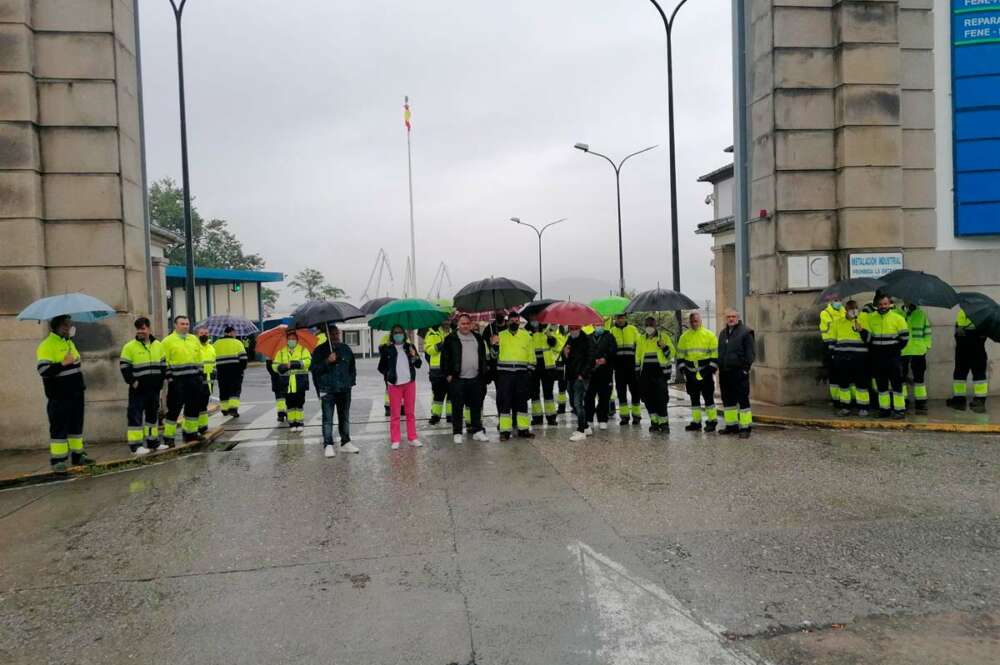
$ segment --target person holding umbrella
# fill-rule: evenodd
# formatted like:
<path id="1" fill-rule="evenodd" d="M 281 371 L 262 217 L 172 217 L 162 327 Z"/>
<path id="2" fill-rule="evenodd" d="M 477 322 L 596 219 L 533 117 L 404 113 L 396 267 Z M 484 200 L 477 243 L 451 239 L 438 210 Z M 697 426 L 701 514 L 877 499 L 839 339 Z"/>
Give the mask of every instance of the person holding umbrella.
<path id="1" fill-rule="evenodd" d="M 604 328 L 603 323 L 595 326 L 591 338 L 593 342 L 594 367 L 591 373 L 586 400 L 588 428 L 593 421 L 595 414 L 601 430 L 607 430 L 610 413 L 609 404 L 611 399 L 614 364 L 618 356 L 618 350 L 615 336 Z"/>
<path id="2" fill-rule="evenodd" d="M 906 381 L 912 377 L 915 410 L 917 414 L 926 414 L 928 410 L 927 402 L 928 394 L 925 379 L 927 368 L 927 354 L 933 345 L 932 329 L 927 316 L 923 309 L 914 303 L 907 302 L 904 307 L 906 321 L 910 333 L 908 342 L 901 352 L 902 358 L 902 376 L 904 384 L 904 398 L 907 388 Z"/>
<path id="3" fill-rule="evenodd" d="M 335 324 L 329 324 L 323 327 L 330 332 L 327 341 L 316 346 L 311 356 L 311 371 L 320 399 L 322 414 L 322 432 L 325 457 L 332 458 L 337 454 L 333 435 L 333 417 L 336 410 L 340 440 L 340 451 L 347 453 L 358 453 L 359 449 L 351 443 L 350 428 L 350 412 L 352 389 L 356 384 L 357 373 L 355 357 L 350 347 L 341 341 L 341 333 Z"/>
<path id="4" fill-rule="evenodd" d="M 718 366 L 718 342 L 714 333 L 703 326 L 699 312 L 691 312 L 689 319 L 690 328 L 681 335 L 677 347 L 678 364 L 685 377 L 687 391 L 691 401 L 691 423 L 685 428 L 688 432 L 702 430 L 702 403 L 704 407 L 705 420 L 704 427 L 705 432 L 714 432 L 717 427 L 717 411 L 714 400 L 714 374 Z"/>
<path id="5" fill-rule="evenodd" d="M 902 390 L 901 351 L 908 344 L 909 332 L 905 319 L 893 308 L 891 298 L 887 295 L 881 295 L 876 302 L 876 311 L 867 315 L 865 321 L 870 332 L 869 345 L 869 354 L 878 397 L 880 417 L 901 419 L 905 418 L 905 403 Z"/>
<path id="6" fill-rule="evenodd" d="M 378 370 L 384 378 L 389 393 L 391 414 L 390 419 L 390 437 L 392 450 L 397 450 L 401 444 L 400 407 L 405 405 L 406 415 L 407 436 L 410 446 L 421 448 L 422 444 L 417 437 L 415 413 L 416 385 L 416 369 L 422 366 L 422 362 L 415 346 L 408 341 L 402 325 L 395 324 L 390 331 L 390 344 L 380 347 Z"/>
<path id="7" fill-rule="evenodd" d="M 726 426 L 719 434 L 738 434 L 742 440 L 751 437 L 752 417 L 750 398 L 749 372 L 755 359 L 755 332 L 743 323 L 734 309 L 728 307 L 725 311 L 726 326 L 718 337 L 719 380 Z"/>
<path id="8" fill-rule="evenodd" d="M 218 379 L 220 400 L 222 413 L 235 418 L 239 417 L 240 398 L 245 371 L 248 360 L 247 352 L 243 343 L 236 335 L 236 328 L 232 325 L 226 325 L 224 329 L 224 336 L 214 342 L 214 349 L 216 356 L 216 368 Z"/>
<path id="9" fill-rule="evenodd" d="M 120 353 L 119 368 L 128 389 L 127 424 L 127 443 L 132 453 L 138 456 L 145 455 L 160 447 L 158 425 L 159 399 L 164 382 L 165 368 L 161 343 L 153 338 L 150 328 L 150 320 L 145 317 L 140 317 L 133 322 L 136 331 L 135 338 L 124 345 Z"/>
<path id="10" fill-rule="evenodd" d="M 72 340 L 75 330 L 69 315 L 60 315 L 49 321 L 50 333 L 39 345 L 36 350 L 37 370 L 42 379 L 46 397 L 50 434 L 50 463 L 54 471 L 61 472 L 67 469 L 69 460 L 74 466 L 93 463 L 84 450 L 83 426 L 84 422 L 84 392 L 86 388 L 82 373 L 81 356 Z"/>
<path id="11" fill-rule="evenodd" d="M 560 361 L 565 368 L 573 410 L 577 419 L 577 429 L 570 437 L 571 442 L 581 441 L 594 432 L 588 419 L 588 412 L 592 412 L 592 407 L 588 409 L 587 400 L 590 378 L 595 367 L 594 344 L 590 336 L 583 332 L 580 325 L 569 325 L 568 340 L 563 348 Z"/>
<path id="12" fill-rule="evenodd" d="M 841 408 L 838 414 L 844 416 L 850 415 L 852 397 L 857 406 L 859 417 L 867 417 L 870 404 L 870 391 L 869 352 L 868 347 L 870 332 L 867 327 L 867 317 L 861 318 L 857 301 L 851 299 L 845 305 L 845 318 L 833 321 L 832 328 L 834 339 L 834 355 L 832 365 L 836 372 L 836 380 Z"/>
<path id="13" fill-rule="evenodd" d="M 305 346 L 300 346 L 296 330 L 290 328 L 286 333 L 286 345 L 277 352 L 270 363 L 272 369 L 281 379 L 287 406 L 287 418 L 290 430 L 294 432 L 300 431 L 304 426 L 304 413 L 303 409 L 309 385 L 309 369 L 311 362 L 311 354 Z"/>
<path id="14" fill-rule="evenodd" d="M 637 338 L 634 356 L 635 366 L 641 393 L 651 420 L 649 431 L 653 433 L 669 433 L 669 425 L 667 407 L 669 399 L 668 384 L 672 371 L 671 367 L 675 354 L 675 349 L 668 331 L 659 330 L 655 316 L 647 316 L 644 322 L 643 334 Z"/>
<path id="15" fill-rule="evenodd" d="M 455 409 L 452 423 L 454 443 L 463 443 L 462 420 L 457 414 L 468 413 L 467 431 L 476 441 L 485 442 L 489 441 L 482 424 L 482 410 L 485 392 L 484 387 L 488 381 L 490 372 L 488 344 L 483 337 L 473 330 L 473 324 L 468 314 L 462 314 L 458 316 L 457 331 L 450 333 L 442 342 L 441 368 L 449 388 L 449 398 Z"/>
<path id="16" fill-rule="evenodd" d="M 490 341 L 498 348 L 496 379 L 496 398 L 499 417 L 500 436 L 502 441 L 509 440 L 516 425 L 518 436 L 522 438 L 535 438 L 530 429 L 531 424 L 528 407 L 531 374 L 535 364 L 534 346 L 531 334 L 527 331 L 520 328 L 520 315 L 512 310 L 507 316 L 507 327 Z"/>

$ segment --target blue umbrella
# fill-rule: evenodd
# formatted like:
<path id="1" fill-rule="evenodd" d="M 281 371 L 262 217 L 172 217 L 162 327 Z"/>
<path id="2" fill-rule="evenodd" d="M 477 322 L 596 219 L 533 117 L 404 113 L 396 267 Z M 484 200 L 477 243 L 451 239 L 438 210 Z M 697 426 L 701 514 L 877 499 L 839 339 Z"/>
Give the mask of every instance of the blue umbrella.
<path id="1" fill-rule="evenodd" d="M 17 315 L 17 320 L 28 320 L 47 321 L 63 315 L 69 315 L 72 320 L 80 322 L 93 322 L 113 315 L 116 311 L 105 303 L 95 298 L 82 293 L 71 293 L 43 298 L 32 303 Z"/>
<path id="2" fill-rule="evenodd" d="M 194 329 L 205 327 L 213 337 L 222 337 L 225 333 L 225 329 L 229 326 L 233 327 L 238 337 L 247 337 L 257 333 L 258 329 L 256 325 L 250 321 L 242 317 L 227 314 L 225 315 L 213 315 L 198 323 Z"/>

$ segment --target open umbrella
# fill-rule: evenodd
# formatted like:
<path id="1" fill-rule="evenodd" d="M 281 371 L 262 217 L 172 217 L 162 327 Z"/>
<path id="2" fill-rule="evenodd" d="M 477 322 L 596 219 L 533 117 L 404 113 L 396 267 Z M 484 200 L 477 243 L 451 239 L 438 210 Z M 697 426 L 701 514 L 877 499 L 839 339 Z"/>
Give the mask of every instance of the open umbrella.
<path id="1" fill-rule="evenodd" d="M 492 277 L 467 284 L 454 295 L 454 304 L 457 309 L 468 312 L 480 312 L 492 310 L 501 310 L 516 307 L 530 301 L 536 296 L 536 291 L 529 286 L 519 281 L 503 277 L 497 278 Z"/>
<path id="2" fill-rule="evenodd" d="M 1000 341 L 1000 306 L 990 297 L 978 292 L 963 292 L 958 294 L 959 305 L 975 326 L 977 331 L 982 333 L 994 341 Z"/>
<path id="3" fill-rule="evenodd" d="M 268 358 L 273 358 L 278 351 L 286 345 L 286 334 L 289 329 L 288 325 L 281 325 L 266 331 L 257 337 L 255 351 Z M 317 337 L 311 332 L 304 329 L 295 330 L 297 336 L 298 342 L 312 352 L 317 345 Z"/>
<path id="4" fill-rule="evenodd" d="M 544 299 L 540 300 L 532 301 L 523 306 L 519 311 L 520 315 L 525 318 L 529 317 L 536 316 L 552 304 L 559 302 L 559 301 L 551 299 Z"/>
<path id="5" fill-rule="evenodd" d="M 381 297 L 366 301 L 359 309 L 366 315 L 372 315 L 384 305 L 397 300 L 397 298 L 391 297 Z"/>
<path id="6" fill-rule="evenodd" d="M 224 335 L 227 327 L 232 326 L 235 332 L 238 337 L 248 337 L 258 332 L 257 326 L 252 322 L 242 317 L 227 314 L 223 315 L 213 315 L 198 323 L 194 329 L 205 327 L 213 337 L 220 337 Z"/>
<path id="7" fill-rule="evenodd" d="M 646 312 L 667 312 L 698 309 L 699 305 L 685 295 L 672 290 L 657 288 L 639 294 L 631 300 L 625 309 L 625 313 Z"/>
<path id="8" fill-rule="evenodd" d="M 308 302 L 302 305 L 291 314 L 291 328 L 303 328 L 318 327 L 325 323 L 335 323 L 365 317 L 365 313 L 350 303 L 339 301 L 324 301 L 319 300 Z"/>
<path id="9" fill-rule="evenodd" d="M 819 303 L 827 303 L 834 300 L 846 298 L 859 293 L 872 292 L 882 289 L 887 284 L 879 279 L 863 277 L 842 280 L 826 288 L 820 295 L 816 302 Z"/>
<path id="10" fill-rule="evenodd" d="M 950 309 L 959 303 L 958 294 L 952 287 L 935 275 L 919 271 L 904 269 L 898 269 L 879 278 L 887 285 L 881 289 L 884 294 L 899 298 L 909 303 L 924 306 L 940 307 Z"/>
<path id="11" fill-rule="evenodd" d="M 439 324 L 448 318 L 448 314 L 427 300 L 419 299 L 402 299 L 387 304 L 378 310 L 368 323 L 369 327 L 378 330 L 391 330 L 396 324 L 407 330 L 412 330 L 431 327 Z"/>
<path id="12" fill-rule="evenodd" d="M 582 303 L 568 302 L 558 302 L 547 307 L 538 315 L 537 320 L 544 324 L 583 326 L 592 325 L 602 325 L 603 317 L 592 308 Z"/>
<path id="13" fill-rule="evenodd" d="M 610 296 L 591 301 L 590 306 L 601 315 L 605 317 L 611 317 L 625 313 L 625 309 L 628 305 L 630 301 L 626 298 L 618 296 Z"/>
<path id="14" fill-rule="evenodd" d="M 81 293 L 70 293 L 40 299 L 32 303 L 17 315 L 17 320 L 28 320 L 47 321 L 60 316 L 69 315 L 72 320 L 82 322 L 92 322 L 105 318 L 114 314 L 116 310 L 105 303 L 91 296 Z"/>

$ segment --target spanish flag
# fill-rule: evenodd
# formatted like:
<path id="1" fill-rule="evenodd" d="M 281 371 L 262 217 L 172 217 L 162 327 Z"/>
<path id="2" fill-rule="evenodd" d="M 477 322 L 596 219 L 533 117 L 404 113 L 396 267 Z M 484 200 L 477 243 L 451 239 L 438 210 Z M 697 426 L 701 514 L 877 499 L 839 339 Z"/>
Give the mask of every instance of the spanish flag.
<path id="1" fill-rule="evenodd" d="M 404 123 L 406 128 L 408 132 L 411 131 L 411 113 L 408 96 L 404 96 Z"/>

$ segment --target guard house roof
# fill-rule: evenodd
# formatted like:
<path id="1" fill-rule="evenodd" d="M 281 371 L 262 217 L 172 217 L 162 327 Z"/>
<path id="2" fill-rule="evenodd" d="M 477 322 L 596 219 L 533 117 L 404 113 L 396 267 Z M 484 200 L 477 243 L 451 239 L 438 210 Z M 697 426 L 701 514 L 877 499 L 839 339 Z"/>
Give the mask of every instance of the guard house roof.
<path id="1" fill-rule="evenodd" d="M 250 282 L 259 283 L 280 282 L 285 279 L 284 274 L 279 272 L 273 272 L 195 267 L 195 282 L 203 284 L 229 284 L 239 282 Z M 170 265 L 166 267 L 166 276 L 168 285 L 175 286 L 182 286 L 186 276 L 186 266 Z"/>
<path id="2" fill-rule="evenodd" d="M 698 224 L 695 233 L 705 235 L 712 235 L 732 230 L 734 227 L 734 215 Z"/>
<path id="3" fill-rule="evenodd" d="M 731 163 L 704 175 L 703 175 L 696 180 L 699 182 L 708 182 L 714 184 L 734 177 L 734 164 Z"/>

